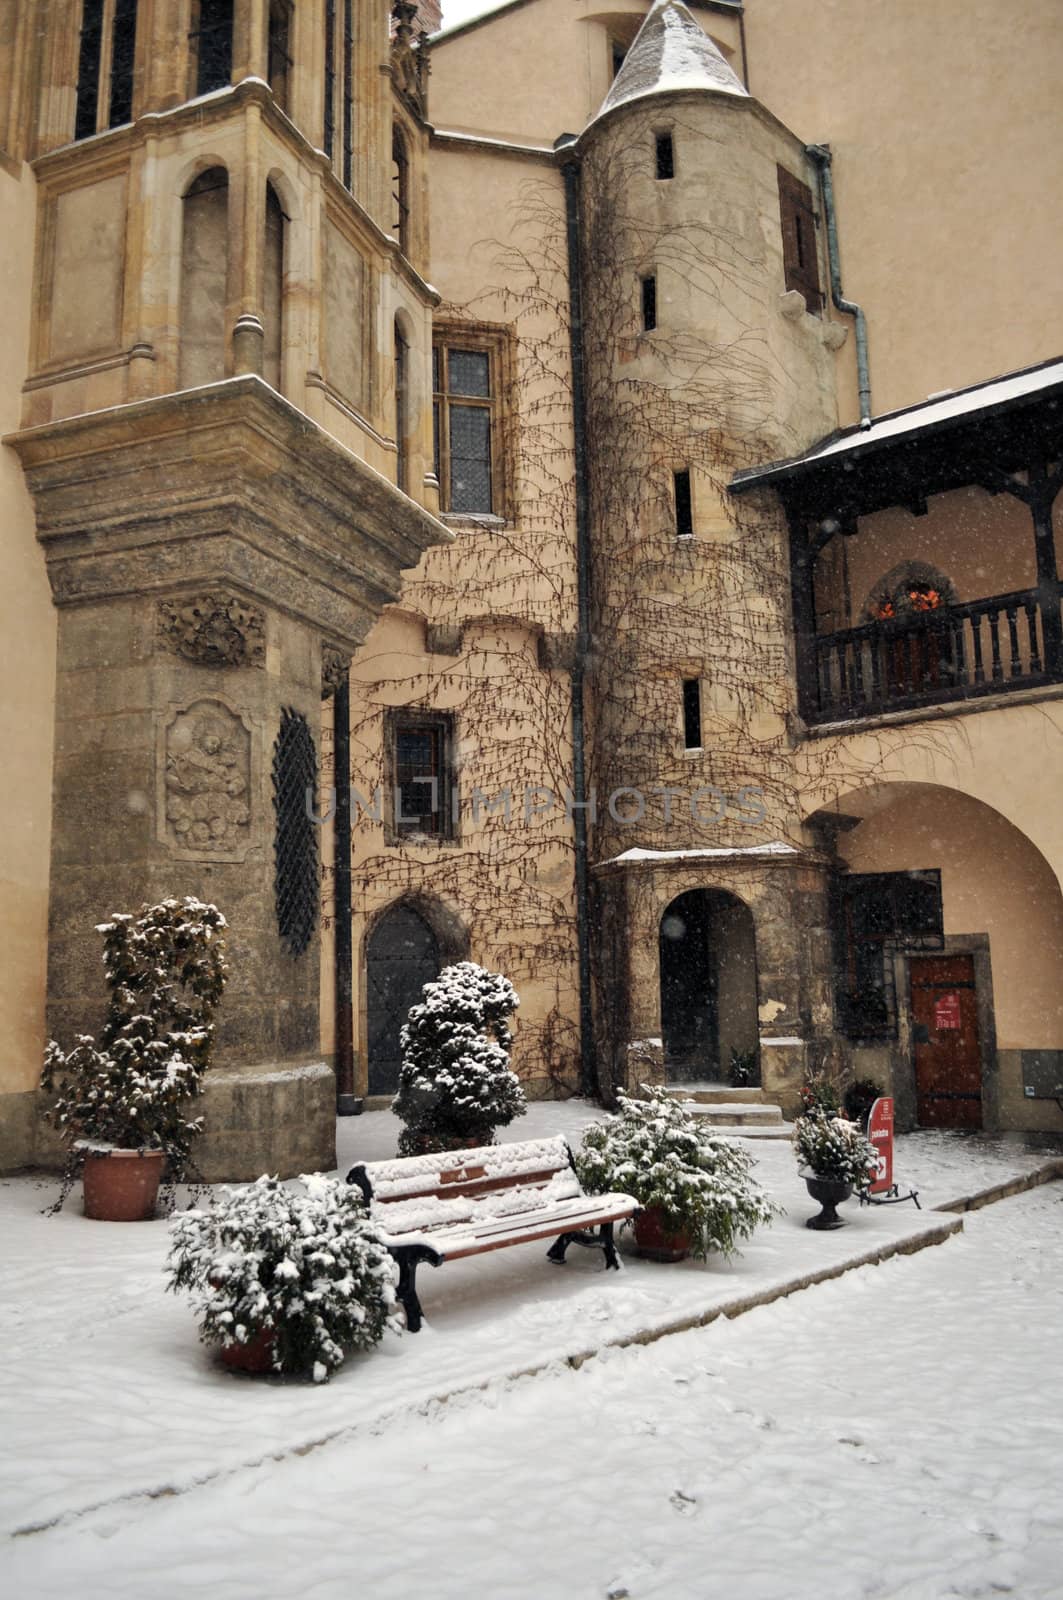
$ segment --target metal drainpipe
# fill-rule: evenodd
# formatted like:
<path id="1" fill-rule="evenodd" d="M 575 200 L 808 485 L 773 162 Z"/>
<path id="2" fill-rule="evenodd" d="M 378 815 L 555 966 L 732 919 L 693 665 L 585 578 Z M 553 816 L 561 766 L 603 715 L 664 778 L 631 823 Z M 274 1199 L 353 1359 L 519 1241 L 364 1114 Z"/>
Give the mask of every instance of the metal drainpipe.
<path id="1" fill-rule="evenodd" d="M 840 265 L 840 257 L 832 179 L 832 153 L 829 146 L 812 144 L 805 147 L 806 153 L 817 165 L 827 225 L 828 255 L 833 304 L 839 311 L 854 317 L 854 322 L 861 428 L 870 428 L 872 416 L 866 317 L 858 304 L 843 298 Z"/>
<path id="2" fill-rule="evenodd" d="M 586 426 L 586 393 L 584 364 L 579 217 L 580 199 L 580 167 L 573 135 L 565 134 L 554 143 L 562 165 L 565 193 L 570 312 L 570 353 L 572 374 L 576 517 L 577 590 L 577 635 L 575 656 L 570 675 L 573 748 L 573 802 L 575 846 L 575 880 L 580 1023 L 580 1085 L 583 1095 L 600 1096 L 595 1045 L 591 984 L 591 954 L 589 920 L 589 859 L 587 818 L 584 684 L 591 639 L 590 624 L 591 566 L 589 532 L 589 492 Z"/>
<path id="3" fill-rule="evenodd" d="M 350 703 L 349 678 L 345 673 L 335 691 L 333 702 L 335 781 L 336 800 L 334 826 L 334 908 L 335 1062 L 338 1116 L 353 1115 L 361 1111 L 361 1102 L 355 1095 L 354 1070 L 352 987 L 351 820 Z"/>

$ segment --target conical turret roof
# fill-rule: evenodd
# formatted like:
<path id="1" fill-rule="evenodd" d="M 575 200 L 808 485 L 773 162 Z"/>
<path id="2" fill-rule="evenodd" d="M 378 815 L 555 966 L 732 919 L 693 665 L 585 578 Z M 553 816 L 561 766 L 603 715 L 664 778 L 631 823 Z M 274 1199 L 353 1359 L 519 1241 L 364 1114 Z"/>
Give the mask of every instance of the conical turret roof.
<path id="1" fill-rule="evenodd" d="M 679 90 L 701 89 L 746 96 L 747 91 L 712 40 L 705 34 L 687 7 L 678 0 L 655 0 L 624 60 L 598 115 L 602 115 L 620 106 L 647 96 Z"/>

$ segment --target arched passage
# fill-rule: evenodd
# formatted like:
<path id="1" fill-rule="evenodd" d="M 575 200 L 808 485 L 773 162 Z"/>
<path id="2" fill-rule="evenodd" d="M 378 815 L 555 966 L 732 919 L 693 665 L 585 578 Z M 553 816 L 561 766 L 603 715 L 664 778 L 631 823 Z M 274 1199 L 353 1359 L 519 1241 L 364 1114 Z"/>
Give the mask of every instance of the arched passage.
<path id="1" fill-rule="evenodd" d="M 400 1032 L 411 1006 L 419 1001 L 423 985 L 438 976 L 443 964 L 439 942 L 427 920 L 412 904 L 400 903 L 387 910 L 372 926 L 366 945 L 368 1094 L 375 1096 L 396 1092 L 401 1055 Z"/>
<path id="2" fill-rule="evenodd" d="M 902 1125 L 1063 1130 L 1063 1119 L 1054 1090 L 1063 1080 L 1063 895 L 1050 863 L 1029 837 L 995 809 L 961 790 L 924 782 L 892 782 L 852 791 L 813 819 L 818 831 L 833 838 L 837 856 L 834 970 L 836 1020 L 848 1037 L 854 1072 L 892 1090 Z"/>
<path id="3" fill-rule="evenodd" d="M 660 921 L 659 940 L 662 1035 L 667 1080 L 679 1082 L 729 1082 L 733 1052 L 751 1059 L 755 1077 L 758 1040 L 756 959 L 753 919 L 748 906 L 724 889 L 701 888 L 685 892 L 669 903 Z"/>

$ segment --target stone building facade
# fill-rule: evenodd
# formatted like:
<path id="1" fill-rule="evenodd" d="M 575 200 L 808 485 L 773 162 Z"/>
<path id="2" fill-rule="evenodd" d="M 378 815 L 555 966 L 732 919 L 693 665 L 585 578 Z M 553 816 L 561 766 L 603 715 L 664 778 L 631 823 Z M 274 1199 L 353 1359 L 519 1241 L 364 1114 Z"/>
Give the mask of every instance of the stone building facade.
<path id="1" fill-rule="evenodd" d="M 5 624 L 3 702 L 10 766 L 0 870 L 3 1165 L 50 1160 L 36 1088 L 44 1039 L 92 1027 L 101 1005 L 94 923 L 147 898 L 188 891 L 216 900 L 230 920 L 233 980 L 224 1004 L 203 1159 L 211 1177 L 329 1164 L 337 1081 L 343 1109 L 392 1089 L 403 1011 L 441 963 L 466 955 L 507 972 L 522 993 L 514 1062 L 533 1095 L 726 1078 L 736 1059 L 790 1110 L 809 1070 L 846 1067 L 893 1089 L 906 1122 L 1063 1130 L 1063 832 L 1052 796 L 1060 775 L 1061 316 L 1052 278 L 1060 225 L 1043 203 L 1060 116 L 1051 65 L 1063 51 L 1050 0 L 858 9 L 838 0 L 657 1 L 519 0 L 425 41 L 437 13 L 381 0 L 12 0 L 3 8 L 0 106 L 10 360 L 2 381 Z M 312 785 L 324 823 L 300 826 L 292 797 Z M 1016 129 L 1000 75 L 1021 87 L 1030 116 Z"/>

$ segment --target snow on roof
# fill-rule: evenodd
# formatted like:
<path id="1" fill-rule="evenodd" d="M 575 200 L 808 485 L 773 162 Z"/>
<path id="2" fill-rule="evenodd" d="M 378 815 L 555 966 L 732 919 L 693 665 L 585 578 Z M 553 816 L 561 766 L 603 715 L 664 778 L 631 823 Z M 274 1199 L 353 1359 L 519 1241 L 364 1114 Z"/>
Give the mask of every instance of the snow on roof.
<path id="1" fill-rule="evenodd" d="M 752 481 L 770 480 L 774 475 L 785 475 L 798 466 L 812 465 L 909 435 L 931 430 L 948 422 L 986 410 L 992 410 L 1063 384 L 1063 359 L 1057 359 L 973 387 L 932 397 L 914 406 L 880 416 L 869 427 L 853 429 L 811 449 L 800 456 L 741 471 L 734 476 L 733 485 L 737 487 Z"/>
<path id="2" fill-rule="evenodd" d="M 645 96 L 677 90 L 702 89 L 747 97 L 746 90 L 714 43 L 704 32 L 681 0 L 656 0 L 627 54 L 597 116 Z"/>
<path id="3" fill-rule="evenodd" d="M 635 847 L 597 865 L 628 864 L 641 862 L 715 858 L 740 858 L 797 855 L 799 850 L 786 842 L 778 841 L 752 846 L 681 849 L 669 851 L 660 851 Z"/>

